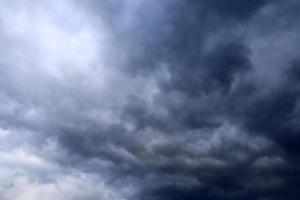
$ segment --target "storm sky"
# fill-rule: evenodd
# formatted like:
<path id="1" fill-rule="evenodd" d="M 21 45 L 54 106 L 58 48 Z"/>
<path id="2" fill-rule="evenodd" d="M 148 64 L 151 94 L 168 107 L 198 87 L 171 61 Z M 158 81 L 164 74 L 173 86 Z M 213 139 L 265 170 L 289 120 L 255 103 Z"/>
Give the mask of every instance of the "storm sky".
<path id="1" fill-rule="evenodd" d="M 215 200 L 298 200 L 300 196 L 300 1 L 295 0 L 66 0 L 0 0 L 0 200 Z"/>

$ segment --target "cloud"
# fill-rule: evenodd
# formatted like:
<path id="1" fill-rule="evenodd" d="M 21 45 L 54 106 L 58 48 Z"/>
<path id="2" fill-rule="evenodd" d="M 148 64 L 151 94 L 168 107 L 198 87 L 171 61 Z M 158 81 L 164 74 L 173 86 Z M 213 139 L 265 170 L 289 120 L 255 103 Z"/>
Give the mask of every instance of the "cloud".
<path id="1" fill-rule="evenodd" d="M 23 1 L 0 2 L 0 39 L 1 45 L 0 66 L 0 196 L 3 200 L 52 198 L 76 200 L 109 199 L 183 200 L 204 199 L 297 199 L 299 183 L 299 89 L 298 18 L 299 3 L 293 0 L 283 1 L 256 0 L 252 1 L 236 0 L 222 1 L 148 1 L 126 0 L 81 1 L 71 0 L 55 1 L 49 0 L 41 2 L 33 0 Z"/>
<path id="2" fill-rule="evenodd" d="M 112 199 L 122 199 L 126 198 L 126 191 L 117 191 L 114 187 L 114 189 L 107 186 L 99 181 L 95 183 L 89 180 L 88 175 L 77 174 L 72 176 L 65 176 L 61 177 L 57 182 L 53 183 L 41 183 L 35 180 L 31 180 L 30 177 L 22 176 L 15 178 L 13 183 L 2 194 L 2 198 L 6 200 L 14 199 L 21 200 L 37 200 L 42 198 L 46 199 L 50 199 L 54 197 L 59 200 L 67 199 L 74 200 L 92 199 L 96 199 L 100 198 L 105 200 Z M 122 196 L 118 195 L 122 193 Z"/>

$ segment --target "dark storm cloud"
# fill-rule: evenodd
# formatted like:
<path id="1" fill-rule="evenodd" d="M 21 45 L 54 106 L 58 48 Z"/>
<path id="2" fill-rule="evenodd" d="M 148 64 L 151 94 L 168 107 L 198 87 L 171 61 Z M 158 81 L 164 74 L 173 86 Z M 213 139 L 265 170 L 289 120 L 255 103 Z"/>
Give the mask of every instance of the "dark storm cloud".
<path id="1" fill-rule="evenodd" d="M 178 130 L 183 134 L 184 130 L 194 130 L 207 128 L 213 130 L 220 126 L 225 119 L 236 123 L 236 117 L 242 118 L 236 125 L 250 134 L 261 136 L 275 143 L 274 147 L 263 155 L 256 154 L 250 151 L 245 152 L 250 158 L 240 163 L 236 161 L 228 170 L 220 170 L 219 174 L 210 168 L 203 171 L 210 172 L 216 176 L 207 179 L 199 172 L 204 169 L 196 168 L 195 172 L 200 174 L 199 177 L 189 171 L 186 165 L 181 169 L 179 163 L 163 166 L 157 173 L 161 170 L 166 173 L 183 174 L 198 178 L 208 184 L 208 186 L 185 187 L 174 184 L 159 187 L 153 195 L 159 199 L 173 199 L 177 197 L 181 199 L 223 199 L 244 198 L 249 199 L 265 197 L 275 199 L 292 199 L 298 195 L 296 188 L 300 184 L 287 174 L 298 169 L 297 157 L 298 151 L 297 107 L 298 98 L 297 79 L 297 68 L 295 64 L 288 73 L 287 81 L 279 84 L 278 88 L 269 91 L 265 94 L 260 94 L 259 87 L 254 78 L 248 78 L 245 73 L 254 70 L 250 60 L 251 53 L 241 36 L 229 33 L 229 38 L 222 38 L 221 44 L 216 44 L 211 51 L 204 51 L 205 40 L 209 34 L 215 34 L 219 29 L 208 23 L 213 21 L 224 31 L 238 30 L 237 26 L 245 26 L 244 22 L 232 25 L 229 20 L 249 19 L 267 2 L 259 1 L 251 3 L 239 11 L 239 2 L 235 2 L 224 5 L 221 4 L 206 12 L 210 14 L 215 12 L 222 17 L 229 17 L 224 20 L 218 19 L 209 19 L 210 15 L 203 14 L 195 8 L 201 9 L 205 4 L 194 5 L 189 9 L 190 4 L 184 8 L 180 16 L 185 16 L 186 18 L 175 17 L 171 20 L 172 30 L 168 38 L 164 40 L 161 61 L 166 62 L 168 66 L 169 78 L 161 83 L 162 95 L 158 97 L 158 104 L 162 103 L 164 108 L 167 108 L 169 114 L 168 118 L 175 127 L 172 134 Z M 273 154 L 280 156 L 287 160 L 286 166 L 281 169 L 269 170 L 262 172 L 258 169 L 249 167 L 255 161 Z M 245 147 L 241 145 L 234 146 L 231 140 L 226 145 L 233 145 L 233 151 L 242 152 Z M 170 159 L 173 154 L 179 154 L 182 150 L 176 146 L 168 155 Z M 225 158 L 230 151 L 224 148 L 220 157 L 230 160 L 232 157 Z M 211 152 L 204 157 L 214 158 L 215 154 Z M 149 123 L 148 125 L 155 128 L 161 128 Z M 160 150 L 157 155 L 165 155 Z M 140 114 L 136 114 L 137 118 L 141 119 Z M 291 63 L 286 63 L 287 69 Z M 183 156 L 189 158 L 188 153 Z M 150 123 L 152 117 L 148 117 Z M 285 71 L 282 76 L 286 76 Z M 291 156 L 296 153 L 296 157 Z M 285 197 L 280 194 L 285 193 Z"/>
<path id="2" fill-rule="evenodd" d="M 222 200 L 231 199 L 298 199 L 300 184 L 299 138 L 300 56 L 297 52 L 298 46 L 288 47 L 299 42 L 297 21 L 299 6 L 298 1 L 262 0 L 198 1 L 194 0 L 180 1 L 119 1 L 111 0 L 95 1 L 91 0 L 83 3 L 78 1 L 64 1 L 60 4 L 48 3 L 22 5 L 16 1 L 12 4 L 3 4 L 5 14 L 1 15 L 1 42 L 6 45 L 7 52 L 0 56 L 1 80 L 0 112 L 1 122 L 0 137 L 7 138 L 0 150 L 0 162 L 7 168 L 21 167 L 24 171 L 23 178 L 14 172 L 12 186 L 1 194 L 5 200 L 20 199 L 24 190 L 35 193 L 33 187 L 42 190 L 41 194 L 60 195 L 60 199 L 94 199 L 98 198 L 109 199 L 183 200 L 210 199 Z M 52 188 L 53 181 L 62 188 L 63 194 Z M 10 151 L 15 159 L 5 157 L 5 153 Z M 17 9 L 20 16 L 13 15 L 12 8 Z M 29 182 L 32 177 L 39 179 L 38 183 Z M 82 193 L 75 193 L 83 186 L 87 186 Z M 29 187 L 22 190 L 20 183 L 24 185 Z M 41 189 L 46 183 L 49 190 Z M 267 25 L 274 31 L 265 30 Z"/>
<path id="3" fill-rule="evenodd" d="M 290 173 L 297 173 L 298 162 L 290 163 L 297 158 L 298 137 L 296 105 L 298 100 L 297 81 L 297 61 L 284 74 L 286 81 L 277 88 L 264 94 L 259 93 L 259 86 L 251 75 L 254 69 L 250 57 L 252 53 L 245 40 L 246 20 L 250 20 L 262 7 L 268 5 L 266 1 L 245 2 L 237 1 L 226 3 L 191 1 L 178 4 L 175 14 L 168 10 L 172 17 L 159 15 L 155 21 L 148 20 L 147 14 L 138 12 L 136 17 L 144 19 L 120 34 L 131 33 L 131 37 L 125 37 L 123 47 L 129 52 L 125 65 L 136 77 L 136 72 L 142 72 L 143 76 L 151 76 L 161 72 L 160 63 L 166 64 L 168 79 L 158 79 L 161 93 L 157 94 L 154 102 L 157 107 L 165 109 L 168 114 L 160 116 L 140 97 L 129 98 L 129 103 L 122 109 L 121 122 L 111 125 L 104 129 L 100 126 L 90 127 L 86 130 L 63 130 L 59 142 L 72 153 L 78 154 L 84 158 L 95 157 L 111 161 L 122 176 L 134 176 L 146 178 L 148 174 L 152 174 L 153 178 L 144 182 L 142 189 L 144 198 L 155 199 L 257 199 L 261 198 L 278 199 L 293 199 L 297 194 L 297 178 L 291 177 Z M 212 135 L 217 135 L 227 121 L 233 124 L 229 126 L 238 127 L 238 134 L 232 138 L 226 136 L 213 147 L 214 139 Z M 153 134 L 153 138 L 160 135 L 171 141 L 147 147 L 147 140 L 139 139 L 146 134 Z M 260 143 L 251 137 L 261 137 L 272 143 L 261 149 L 251 146 L 248 142 Z M 198 136 L 205 142 L 197 144 L 205 150 L 196 150 L 185 146 L 193 140 L 199 140 Z M 116 147 L 127 153 L 129 157 L 114 151 L 112 147 Z M 245 134 L 251 134 L 240 141 L 233 138 Z M 222 38 L 209 43 L 211 35 Z M 125 129 L 127 122 L 134 127 L 130 130 Z M 204 148 L 204 143 L 213 145 L 207 149 Z M 188 180 L 180 186 L 182 177 Z M 168 27 L 167 31 L 163 33 L 162 26 Z"/>

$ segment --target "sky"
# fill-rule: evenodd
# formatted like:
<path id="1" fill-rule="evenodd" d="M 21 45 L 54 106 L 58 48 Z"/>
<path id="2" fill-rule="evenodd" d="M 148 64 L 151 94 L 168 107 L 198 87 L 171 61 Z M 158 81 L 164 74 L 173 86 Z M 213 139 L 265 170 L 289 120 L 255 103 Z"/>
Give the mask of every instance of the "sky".
<path id="1" fill-rule="evenodd" d="M 0 0 L 0 200 L 220 200 L 298 200 L 300 196 L 300 8 L 300 1 L 295 0 L 79 0 Z"/>

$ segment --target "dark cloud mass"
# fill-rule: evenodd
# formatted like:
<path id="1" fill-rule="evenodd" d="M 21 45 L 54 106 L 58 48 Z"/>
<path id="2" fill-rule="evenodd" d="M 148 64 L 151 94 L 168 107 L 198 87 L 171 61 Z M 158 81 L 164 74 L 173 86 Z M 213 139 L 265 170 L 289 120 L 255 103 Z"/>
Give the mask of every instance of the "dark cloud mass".
<path id="1" fill-rule="evenodd" d="M 296 0 L 155 0 L 100 0 L 24 1 L 0 1 L 0 200 L 30 200 L 47 199 L 68 200 L 222 200 L 295 200 L 300 198 L 300 58 L 299 50 L 300 32 L 299 19 L 300 3 Z"/>

